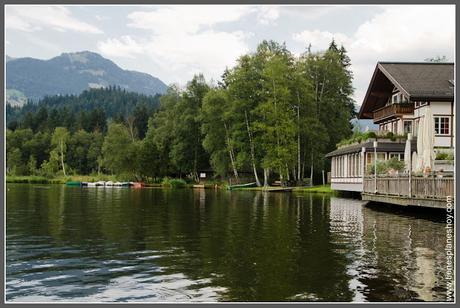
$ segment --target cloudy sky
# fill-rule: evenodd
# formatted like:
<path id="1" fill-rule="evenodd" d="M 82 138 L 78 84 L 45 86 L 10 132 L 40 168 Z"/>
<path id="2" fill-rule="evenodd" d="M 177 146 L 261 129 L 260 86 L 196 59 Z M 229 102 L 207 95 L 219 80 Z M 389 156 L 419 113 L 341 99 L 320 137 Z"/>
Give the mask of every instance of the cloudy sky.
<path id="1" fill-rule="evenodd" d="M 29 57 L 48 59 L 65 52 L 88 50 L 96 52 L 112 60 L 123 68 L 145 72 L 160 78 L 167 83 L 185 84 L 195 73 L 202 72 L 207 79 L 218 80 L 225 68 L 233 66 L 240 55 L 253 51 L 261 40 L 270 39 L 285 43 L 294 54 L 301 54 L 310 43 L 313 50 L 323 50 L 333 38 L 348 49 L 354 75 L 355 97 L 357 104 L 361 103 L 377 61 L 419 61 L 439 55 L 445 55 L 450 61 L 454 61 L 455 31 L 455 7 L 446 5 L 432 6 L 223 6 L 96 6 L 5 6 L 6 37 L 5 46 L 7 55 L 14 57 Z"/>

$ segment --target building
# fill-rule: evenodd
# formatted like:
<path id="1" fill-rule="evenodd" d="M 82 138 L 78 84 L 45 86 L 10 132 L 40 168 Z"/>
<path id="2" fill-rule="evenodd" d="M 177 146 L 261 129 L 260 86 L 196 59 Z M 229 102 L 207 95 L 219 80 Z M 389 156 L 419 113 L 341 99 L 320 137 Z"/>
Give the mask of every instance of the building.
<path id="1" fill-rule="evenodd" d="M 434 122 L 434 152 L 453 152 L 455 142 L 454 135 L 454 63 L 437 63 L 425 62 L 421 63 L 399 62 L 379 62 L 376 66 L 365 97 L 358 115 L 358 119 L 371 119 L 379 128 L 377 133 L 378 137 L 377 146 L 374 150 L 374 138 L 362 142 L 340 147 L 325 156 L 331 159 L 331 187 L 335 190 L 357 191 L 362 193 L 364 180 L 368 167 L 373 165 L 375 152 L 378 160 L 385 160 L 395 157 L 400 160 L 404 160 L 406 137 L 409 132 L 415 137 L 412 142 L 411 151 L 417 151 L 416 141 L 419 121 L 430 108 Z M 439 164 L 435 163 L 434 168 L 446 168 L 446 164 Z M 391 134 L 391 138 L 384 138 Z"/>

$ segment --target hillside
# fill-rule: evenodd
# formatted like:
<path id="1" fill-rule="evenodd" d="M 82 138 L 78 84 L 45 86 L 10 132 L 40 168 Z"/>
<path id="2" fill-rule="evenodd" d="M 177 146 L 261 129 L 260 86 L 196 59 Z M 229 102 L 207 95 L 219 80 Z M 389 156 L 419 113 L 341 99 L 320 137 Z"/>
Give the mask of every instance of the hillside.
<path id="1" fill-rule="evenodd" d="M 64 53 L 58 56 L 48 60 L 43 60 L 31 58 L 15 58 L 7 57 L 6 70 L 6 89 L 15 90 L 21 92 L 29 99 L 36 101 L 48 95 L 63 95 L 72 94 L 77 95 L 89 88 L 98 88 L 112 86 L 118 86 L 128 91 L 148 95 L 163 94 L 166 90 L 167 86 L 159 79 L 148 74 L 134 71 L 124 70 L 111 61 L 96 53 L 86 51 L 73 53 Z"/>

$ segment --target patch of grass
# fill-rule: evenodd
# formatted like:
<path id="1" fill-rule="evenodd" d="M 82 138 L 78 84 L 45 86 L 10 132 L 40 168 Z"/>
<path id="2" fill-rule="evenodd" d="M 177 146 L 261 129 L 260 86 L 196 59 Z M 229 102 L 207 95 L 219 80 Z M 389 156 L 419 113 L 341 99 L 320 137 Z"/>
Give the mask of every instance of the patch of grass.
<path id="1" fill-rule="evenodd" d="M 59 179 L 49 179 L 45 177 L 41 176 L 11 176 L 7 175 L 6 180 L 7 183 L 18 183 L 39 184 L 59 184 L 66 183 Z"/>
<path id="2" fill-rule="evenodd" d="M 6 183 L 17 183 L 40 184 L 64 184 L 70 181 L 90 182 L 105 181 L 116 181 L 116 177 L 109 175 L 74 175 L 65 177 L 63 176 L 58 176 L 53 178 L 49 178 L 42 176 L 18 176 L 6 175 Z"/>
<path id="3" fill-rule="evenodd" d="M 294 191 L 297 192 L 301 192 L 320 193 L 334 193 L 335 191 L 331 189 L 330 185 L 316 185 L 318 186 L 306 187 L 298 187 L 294 188 Z"/>

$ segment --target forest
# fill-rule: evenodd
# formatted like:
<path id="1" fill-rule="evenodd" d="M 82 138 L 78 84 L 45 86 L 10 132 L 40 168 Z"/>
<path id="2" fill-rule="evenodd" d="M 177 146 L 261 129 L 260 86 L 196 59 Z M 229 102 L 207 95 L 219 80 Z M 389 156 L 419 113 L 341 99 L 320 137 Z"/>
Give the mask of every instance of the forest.
<path id="1" fill-rule="evenodd" d="M 334 149 L 337 143 L 353 134 L 350 121 L 355 115 L 350 60 L 344 48 L 332 41 L 326 51 L 312 52 L 310 46 L 300 55 L 293 54 L 282 44 L 272 41 L 262 41 L 255 51 L 241 56 L 234 67 L 226 69 L 217 84 L 208 83 L 203 75 L 196 75 L 183 89 L 172 84 L 165 95 L 153 97 L 127 92 L 116 87 L 88 90 L 77 96 L 58 96 L 46 97 L 37 103 L 29 102 L 23 108 L 7 106 L 7 171 L 9 175 L 40 175 L 48 177 L 95 174 L 111 174 L 123 179 L 149 181 L 158 181 L 165 177 L 181 178 L 198 182 L 200 170 L 212 171 L 216 179 L 238 182 L 249 177 L 259 186 L 266 185 L 274 179 L 299 185 L 310 179 L 317 179 L 329 166 L 323 155 Z"/>

